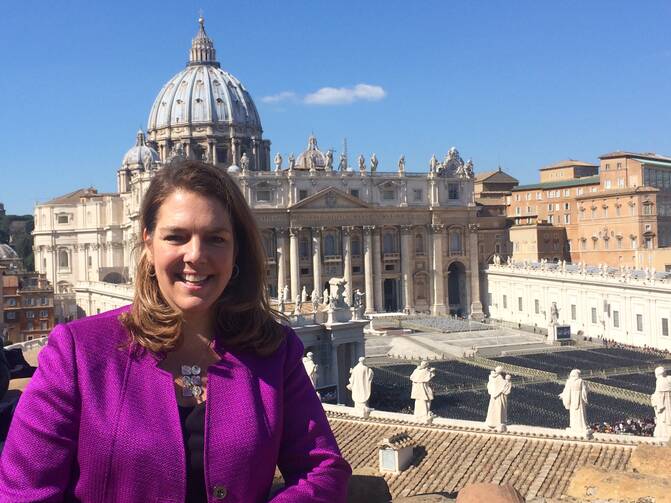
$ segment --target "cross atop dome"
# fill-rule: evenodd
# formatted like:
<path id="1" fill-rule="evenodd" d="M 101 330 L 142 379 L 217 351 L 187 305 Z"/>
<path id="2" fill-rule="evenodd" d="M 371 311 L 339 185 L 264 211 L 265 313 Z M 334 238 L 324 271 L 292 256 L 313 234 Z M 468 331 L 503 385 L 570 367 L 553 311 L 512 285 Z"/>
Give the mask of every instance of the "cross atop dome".
<path id="1" fill-rule="evenodd" d="M 201 11 L 200 15 L 198 19 L 199 27 L 198 31 L 192 42 L 192 46 L 190 52 L 189 65 L 208 65 L 219 66 L 219 64 L 216 60 L 216 53 L 213 42 L 208 36 L 204 27 L 204 18 Z"/>

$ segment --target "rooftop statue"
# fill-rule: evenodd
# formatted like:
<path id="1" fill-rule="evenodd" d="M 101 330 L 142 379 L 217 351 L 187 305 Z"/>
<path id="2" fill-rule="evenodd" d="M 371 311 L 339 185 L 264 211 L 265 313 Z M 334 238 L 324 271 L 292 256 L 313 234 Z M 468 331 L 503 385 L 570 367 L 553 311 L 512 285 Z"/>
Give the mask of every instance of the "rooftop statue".
<path id="1" fill-rule="evenodd" d="M 359 169 L 361 172 L 365 172 L 366 169 L 364 156 L 361 153 L 358 157 L 358 165 Z"/>
<path id="2" fill-rule="evenodd" d="M 405 163 L 406 165 L 405 156 L 403 155 L 400 156 L 398 163 L 398 172 L 401 174 L 405 172 Z"/>
<path id="3" fill-rule="evenodd" d="M 410 376 L 412 384 L 411 395 L 411 399 L 415 400 L 414 411 L 414 417 L 427 419 L 431 417 L 430 406 L 431 402 L 434 398 L 434 394 L 429 383 L 435 377 L 435 368 L 429 368 L 427 361 L 421 361 L 417 367 Z"/>
<path id="4" fill-rule="evenodd" d="M 296 160 L 295 157 L 293 153 L 291 153 L 288 159 L 288 170 L 292 171 L 295 167 Z"/>
<path id="5" fill-rule="evenodd" d="M 176 161 L 185 159 L 184 148 L 181 142 L 176 142 L 172 147 L 168 156 L 168 161 Z"/>
<path id="6" fill-rule="evenodd" d="M 655 412 L 655 425 L 654 436 L 658 438 L 667 438 L 671 437 L 671 377 L 667 376 L 665 368 L 660 366 L 655 369 L 656 384 L 655 391 L 651 396 L 651 403 Z"/>
<path id="7" fill-rule="evenodd" d="M 378 164 L 378 160 L 375 153 L 373 153 L 370 159 L 370 169 L 371 173 L 375 173 L 377 169 Z"/>
<path id="8" fill-rule="evenodd" d="M 490 428 L 501 432 L 506 431 L 507 423 L 508 396 L 512 390 L 511 376 L 503 371 L 503 367 L 497 366 L 490 374 L 487 388 L 490 398 L 486 420 L 486 425 Z"/>
<path id="9" fill-rule="evenodd" d="M 437 171 L 439 167 L 439 163 L 435 155 L 436 154 L 433 154 L 430 160 L 429 167 L 429 172 L 433 174 L 435 174 Z"/>
<path id="10" fill-rule="evenodd" d="M 556 302 L 553 301 L 551 305 L 550 312 L 550 324 L 553 325 L 557 325 L 559 322 L 559 309 L 557 306 Z"/>
<path id="11" fill-rule="evenodd" d="M 565 408 L 569 411 L 569 430 L 577 435 L 584 436 L 592 436 L 586 418 L 586 406 L 588 403 L 588 391 L 587 386 L 581 377 L 581 371 L 574 368 L 571 372 L 565 384 L 563 392 L 559 395 Z"/>
<path id="12" fill-rule="evenodd" d="M 333 167 L 333 151 L 334 150 L 330 149 L 326 151 L 326 155 L 325 170 L 327 171 L 332 171 Z"/>
<path id="13" fill-rule="evenodd" d="M 370 397 L 373 377 L 373 370 L 364 364 L 365 358 L 360 356 L 357 365 L 350 370 L 349 384 L 346 386 L 352 393 L 352 398 L 356 411 L 366 417 L 370 410 L 368 407 L 368 401 Z"/>
<path id="14" fill-rule="evenodd" d="M 343 172 L 347 170 L 347 158 L 344 152 L 340 154 L 339 167 L 338 165 L 339 171 Z"/>
<path id="15" fill-rule="evenodd" d="M 274 159 L 275 171 L 281 171 L 283 159 L 280 153 L 279 152 L 275 155 Z"/>
<path id="16" fill-rule="evenodd" d="M 246 152 L 243 152 L 243 153 L 240 159 L 240 166 L 243 172 L 249 169 L 250 160 L 249 159 Z"/>

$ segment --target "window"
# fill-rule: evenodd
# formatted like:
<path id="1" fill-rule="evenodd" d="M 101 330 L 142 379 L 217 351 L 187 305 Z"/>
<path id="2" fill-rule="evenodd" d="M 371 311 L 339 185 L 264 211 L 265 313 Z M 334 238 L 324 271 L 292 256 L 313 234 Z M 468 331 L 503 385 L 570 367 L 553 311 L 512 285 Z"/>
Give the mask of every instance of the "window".
<path id="1" fill-rule="evenodd" d="M 48 321 L 44 320 L 43 319 L 40 323 L 40 328 L 42 331 L 47 330 L 48 330 Z"/>
<path id="2" fill-rule="evenodd" d="M 351 250 L 352 256 L 361 256 L 361 242 L 359 238 L 358 237 L 354 237 L 351 242 Z"/>
<path id="3" fill-rule="evenodd" d="M 570 203 L 566 202 L 565 204 L 564 202 L 564 210 L 569 211 L 570 209 Z"/>
<path id="4" fill-rule="evenodd" d="M 570 196 L 570 189 L 564 189 L 564 196 L 566 196 L 566 197 Z"/>
<path id="5" fill-rule="evenodd" d="M 327 234 L 324 239 L 324 245 L 325 249 L 324 254 L 327 256 L 332 256 L 336 255 L 336 245 L 335 236 L 332 234 Z"/>
<path id="6" fill-rule="evenodd" d="M 603 217 L 606 218 L 608 217 L 608 207 L 604 207 L 603 210 Z"/>
<path id="7" fill-rule="evenodd" d="M 642 314 L 636 314 L 636 323 L 637 331 L 642 332 L 643 330 L 643 318 Z"/>
<path id="8" fill-rule="evenodd" d="M 458 231 L 454 231 L 450 233 L 450 253 L 460 253 L 462 248 L 461 243 L 461 233 Z"/>
<path id="9" fill-rule="evenodd" d="M 390 233 L 385 233 L 383 237 L 383 253 L 396 253 L 396 249 L 394 235 Z"/>
<path id="10" fill-rule="evenodd" d="M 259 202 L 270 202 L 271 200 L 271 191 L 266 189 L 262 190 L 257 190 L 256 193 L 256 201 Z"/>
<path id="11" fill-rule="evenodd" d="M 516 207 L 515 210 L 515 214 L 517 215 L 521 215 L 521 209 L 520 207 Z"/>
<path id="12" fill-rule="evenodd" d="M 69 222 L 69 218 L 67 214 L 57 215 L 57 223 L 60 224 L 66 224 Z"/>
<path id="13" fill-rule="evenodd" d="M 69 256 L 67 250 L 61 248 L 58 252 L 58 256 L 59 268 L 62 269 L 68 269 L 69 267 Z"/>
<path id="14" fill-rule="evenodd" d="M 386 201 L 390 201 L 395 199 L 395 193 L 393 189 L 384 189 L 382 192 L 382 199 Z"/>
<path id="15" fill-rule="evenodd" d="M 668 318 L 663 318 L 661 319 L 662 329 L 662 335 L 664 336 L 668 336 L 669 334 L 669 327 Z"/>
<path id="16" fill-rule="evenodd" d="M 617 249 L 621 249 L 622 247 L 622 237 L 619 237 L 619 235 L 616 239 L 616 247 Z"/>
<path id="17" fill-rule="evenodd" d="M 92 256 L 88 256 L 87 263 L 88 261 L 88 266 L 91 267 L 92 265 Z"/>
<path id="18" fill-rule="evenodd" d="M 619 178 L 618 181 L 618 186 L 619 188 L 623 188 L 625 185 L 625 179 L 623 178 Z"/>
<path id="19" fill-rule="evenodd" d="M 604 236 L 603 242 L 603 246 L 605 250 L 609 249 L 609 239 L 607 239 L 607 236 Z"/>
<path id="20" fill-rule="evenodd" d="M 597 209 L 596 207 L 592 207 L 591 210 L 591 218 L 593 219 L 597 217 Z"/>
<path id="21" fill-rule="evenodd" d="M 299 254 L 301 258 L 308 258 L 310 255 L 310 245 L 308 240 L 305 236 L 300 239 L 299 250 Z"/>
<path id="22" fill-rule="evenodd" d="M 516 194 L 515 199 L 516 201 L 520 201 L 520 194 L 518 194 L 520 193 Z M 452 185 L 451 183 L 450 185 Z"/>
<path id="23" fill-rule="evenodd" d="M 540 300 L 536 299 L 534 301 L 534 310 L 535 314 L 539 314 L 540 312 L 540 308 L 539 301 Z"/>
<path id="24" fill-rule="evenodd" d="M 359 189 L 350 189 L 350 194 L 355 197 L 359 198 Z"/>
<path id="25" fill-rule="evenodd" d="M 5 319 L 8 320 L 16 320 L 16 317 L 17 313 L 13 311 L 11 311 L 5 313 Z"/>
<path id="26" fill-rule="evenodd" d="M 531 199 L 531 194 L 530 192 L 525 194 L 525 198 L 527 201 Z"/>
<path id="27" fill-rule="evenodd" d="M 605 183 L 605 189 L 611 189 L 611 180 L 606 180 Z"/>
<path id="28" fill-rule="evenodd" d="M 617 170 L 621 170 L 622 166 L 622 163 L 621 162 L 617 162 L 616 167 Z"/>
<path id="29" fill-rule="evenodd" d="M 26 311 L 25 316 L 28 319 L 34 319 L 35 317 L 35 312 L 33 311 Z"/>
<path id="30" fill-rule="evenodd" d="M 6 304 L 9 306 L 16 306 L 16 299 L 14 298 L 7 298 L 6 300 Z"/>
<path id="31" fill-rule="evenodd" d="M 644 204 L 643 207 L 643 214 L 646 215 L 651 215 L 653 214 L 652 209 L 652 204 Z"/>
<path id="32" fill-rule="evenodd" d="M 564 224 L 570 224 L 570 214 L 565 214 L 564 217 Z"/>
<path id="33" fill-rule="evenodd" d="M 548 223 L 551 223 L 552 224 L 554 219 L 552 214 L 551 214 L 549 215 L 548 216 Z"/>
<path id="34" fill-rule="evenodd" d="M 619 328 L 620 324 L 619 315 L 619 311 L 613 311 L 613 325 L 615 328 Z"/>
<path id="35" fill-rule="evenodd" d="M 39 317 L 42 318 L 47 318 L 48 316 L 48 311 L 46 310 L 40 310 L 39 313 Z"/>
<path id="36" fill-rule="evenodd" d="M 448 183 L 448 199 L 453 200 L 459 199 L 459 185 L 455 183 Z M 519 193 L 516 196 L 516 200 L 519 201 L 520 197 Z"/>
<path id="37" fill-rule="evenodd" d="M 503 295 L 502 301 L 504 310 L 505 309 L 507 309 L 507 296 L 505 295 Z"/>
<path id="38" fill-rule="evenodd" d="M 552 212 L 554 207 L 552 203 L 548 204 L 548 212 Z"/>
<path id="39" fill-rule="evenodd" d="M 413 200 L 416 202 L 421 202 L 423 199 L 423 193 L 422 189 L 413 189 Z"/>
<path id="40" fill-rule="evenodd" d="M 630 216 L 634 216 L 635 214 L 635 204 L 630 204 L 629 207 L 629 212 Z"/>
<path id="41" fill-rule="evenodd" d="M 571 304 L 571 320 L 576 320 L 577 318 L 577 307 L 575 304 Z"/>
<path id="42" fill-rule="evenodd" d="M 540 191 L 536 193 L 536 198 L 537 200 L 541 200 L 542 198 L 542 191 L 541 193 Z"/>
<path id="43" fill-rule="evenodd" d="M 300 189 L 299 192 L 299 201 L 307 198 L 308 196 L 308 190 L 304 189 Z"/>
<path id="44" fill-rule="evenodd" d="M 652 249 L 653 247 L 652 237 L 646 236 L 644 239 L 644 248 L 647 249 Z"/>
<path id="45" fill-rule="evenodd" d="M 636 249 L 637 247 L 637 237 L 631 237 L 630 239 L 631 243 L 631 247 L 632 249 Z"/>
<path id="46" fill-rule="evenodd" d="M 582 195 L 584 191 L 583 188 L 578 188 L 577 191 L 577 195 Z"/>
<path id="47" fill-rule="evenodd" d="M 596 324 L 597 322 L 597 309 L 594 307 L 592 307 L 591 310 L 591 322 L 592 324 Z"/>
<path id="48" fill-rule="evenodd" d="M 522 297 L 518 297 L 518 311 L 522 312 L 523 310 L 523 301 Z"/>
<path id="49" fill-rule="evenodd" d="M 605 165 L 605 171 L 609 171 L 610 170 L 610 166 L 607 162 Z"/>
<path id="50" fill-rule="evenodd" d="M 47 297 L 42 297 L 40 300 L 41 305 L 48 305 L 49 302 Z"/>
<path id="51" fill-rule="evenodd" d="M 424 255 L 425 251 L 424 236 L 418 233 L 415 237 L 415 253 L 418 255 Z"/>

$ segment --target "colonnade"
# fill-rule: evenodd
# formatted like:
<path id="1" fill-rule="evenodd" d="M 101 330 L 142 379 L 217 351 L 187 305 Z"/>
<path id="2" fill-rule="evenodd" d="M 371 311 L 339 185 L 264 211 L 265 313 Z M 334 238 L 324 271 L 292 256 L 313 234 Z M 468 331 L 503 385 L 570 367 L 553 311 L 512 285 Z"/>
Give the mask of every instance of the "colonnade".
<path id="1" fill-rule="evenodd" d="M 335 261 L 342 265 L 342 275 L 347 283 L 345 297 L 348 304 L 352 305 L 353 289 L 353 262 L 352 235 L 362 235 L 361 246 L 363 282 L 361 286 L 365 293 L 365 310 L 367 314 L 385 311 L 384 280 L 391 278 L 400 280 L 400 291 L 398 309 L 408 313 L 415 313 L 415 277 L 417 273 L 425 274 L 429 279 L 427 286 L 427 302 L 433 315 L 443 315 L 449 311 L 445 285 L 447 274 L 444 267 L 455 255 L 464 268 L 466 276 L 464 283 L 463 308 L 470 311 L 472 302 L 479 304 L 479 287 L 477 233 L 474 229 L 460 228 L 469 238 L 462 241 L 462 249 L 455 254 L 445 246 L 447 227 L 444 223 L 426 226 L 417 225 L 385 226 L 371 225 L 339 227 L 341 242 Z M 293 226 L 286 228 L 275 228 L 277 272 L 277 288 L 278 294 L 289 286 L 289 301 L 293 301 L 302 291 L 300 245 L 301 231 L 310 230 L 309 238 L 312 268 L 312 288 L 320 292 L 328 278 L 324 278 L 323 247 L 324 227 L 304 227 Z M 400 235 L 400 251 L 396 245 L 393 250 L 383 248 L 383 232 L 392 228 L 395 236 Z M 414 246 L 414 236 L 418 234 L 428 237 L 428 245 L 420 253 Z M 423 261 L 418 270 L 417 261 Z"/>

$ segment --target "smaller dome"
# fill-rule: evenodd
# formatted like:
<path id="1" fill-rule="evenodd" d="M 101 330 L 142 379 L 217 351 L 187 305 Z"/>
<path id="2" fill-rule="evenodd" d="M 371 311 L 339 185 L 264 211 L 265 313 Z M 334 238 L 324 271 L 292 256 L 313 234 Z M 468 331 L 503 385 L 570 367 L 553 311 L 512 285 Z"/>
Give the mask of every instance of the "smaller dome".
<path id="1" fill-rule="evenodd" d="M 319 150 L 317 144 L 317 139 L 313 134 L 308 139 L 308 144 L 307 149 L 298 156 L 296 160 L 294 169 L 305 170 L 309 170 L 312 168 L 319 170 L 324 170 L 327 163 L 327 159 L 326 154 Z"/>
<path id="2" fill-rule="evenodd" d="M 227 169 L 227 173 L 232 174 L 236 174 L 240 172 L 240 167 L 235 164 L 231 164 Z"/>
<path id="3" fill-rule="evenodd" d="M 146 145 L 146 139 L 143 131 L 139 130 L 136 136 L 136 143 L 125 155 L 122 162 L 122 167 L 133 170 L 134 169 L 142 169 L 146 170 L 159 162 L 160 160 L 159 154 L 153 149 Z"/>
<path id="4" fill-rule="evenodd" d="M 20 258 L 16 252 L 10 245 L 6 244 L 0 244 L 0 260 L 5 259 L 18 259 Z"/>

